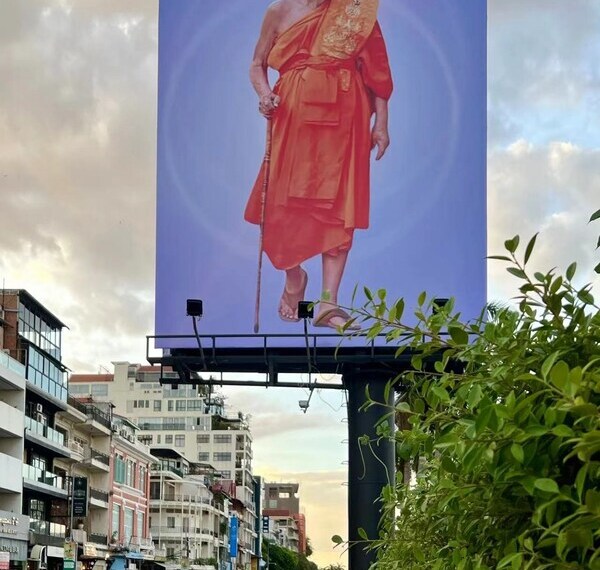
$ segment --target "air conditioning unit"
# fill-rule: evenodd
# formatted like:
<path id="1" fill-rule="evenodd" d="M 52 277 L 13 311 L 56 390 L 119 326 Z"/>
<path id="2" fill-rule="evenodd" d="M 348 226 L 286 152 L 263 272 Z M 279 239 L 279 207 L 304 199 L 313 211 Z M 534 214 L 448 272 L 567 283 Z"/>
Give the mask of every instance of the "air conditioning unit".
<path id="1" fill-rule="evenodd" d="M 36 406 L 36 412 L 41 413 L 43 412 L 43 405 L 41 403 L 37 403 Z"/>
<path id="2" fill-rule="evenodd" d="M 127 430 L 123 429 L 121 429 L 120 432 L 119 432 L 122 437 L 126 438 L 128 437 L 128 433 Z"/>

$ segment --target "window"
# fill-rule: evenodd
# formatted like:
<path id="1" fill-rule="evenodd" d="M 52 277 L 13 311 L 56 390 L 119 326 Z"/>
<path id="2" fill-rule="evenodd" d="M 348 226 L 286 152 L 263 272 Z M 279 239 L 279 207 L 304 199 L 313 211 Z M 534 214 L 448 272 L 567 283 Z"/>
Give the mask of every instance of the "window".
<path id="1" fill-rule="evenodd" d="M 203 411 L 205 405 L 202 399 L 198 399 L 194 400 L 188 400 L 187 403 L 187 410 L 190 411 Z"/>
<path id="2" fill-rule="evenodd" d="M 139 469 L 138 488 L 143 491 L 145 490 L 146 486 L 147 472 L 147 468 L 144 466 L 140 466 Z"/>
<path id="3" fill-rule="evenodd" d="M 157 435 L 157 444 L 161 444 L 161 435 L 159 435 L 161 434 Z"/>
<path id="4" fill-rule="evenodd" d="M 156 411 L 160 412 L 162 407 L 162 400 L 154 400 L 153 407 L 153 409 L 156 413 Z"/>
<path id="5" fill-rule="evenodd" d="M 89 384 L 78 384 L 70 383 L 69 386 L 69 392 L 73 395 L 88 395 L 89 393 Z"/>
<path id="6" fill-rule="evenodd" d="M 205 462 L 209 461 L 210 457 L 210 456 L 209 452 L 199 452 L 198 455 L 198 461 Z"/>
<path id="7" fill-rule="evenodd" d="M 175 447 L 184 447 L 185 445 L 185 436 L 183 435 L 176 435 L 175 438 Z"/>
<path id="8" fill-rule="evenodd" d="M 92 384 L 91 388 L 91 392 L 92 396 L 95 396 L 104 397 L 108 396 L 108 385 L 106 384 Z"/>
<path id="9" fill-rule="evenodd" d="M 167 528 L 175 528 L 175 517 L 167 517 Z"/>
<path id="10" fill-rule="evenodd" d="M 131 487 L 135 487 L 135 462 L 132 460 L 126 460 L 126 475 L 125 484 Z"/>
<path id="11" fill-rule="evenodd" d="M 173 411 L 173 400 L 168 400 L 168 411 Z"/>
<path id="12" fill-rule="evenodd" d="M 186 401 L 184 400 L 177 400 L 176 403 L 176 411 L 186 411 Z"/>
<path id="13" fill-rule="evenodd" d="M 127 545 L 133 535 L 134 510 L 125 506 L 124 513 L 124 540 Z"/>
<path id="14" fill-rule="evenodd" d="M 137 407 L 140 408 L 144 408 L 145 406 L 145 401 L 143 400 L 138 400 L 137 403 Z"/>
<path id="15" fill-rule="evenodd" d="M 232 439 L 232 438 L 231 434 L 215 434 L 214 437 L 214 443 L 231 443 Z"/>
<path id="16" fill-rule="evenodd" d="M 152 445 L 153 441 L 153 436 L 151 435 L 142 435 L 138 436 L 138 441 L 146 445 Z"/>
<path id="17" fill-rule="evenodd" d="M 122 456 L 116 455 L 114 461 L 114 470 L 113 475 L 114 481 L 121 484 L 125 483 L 126 477 L 126 469 L 125 462 Z"/>
<path id="18" fill-rule="evenodd" d="M 189 518 L 187 517 L 183 517 L 182 523 L 182 531 L 185 533 L 189 533 Z"/>
<path id="19" fill-rule="evenodd" d="M 216 452 L 214 453 L 213 454 L 213 460 L 218 462 L 231 461 L 232 454 L 230 452 L 224 453 L 220 452 Z"/>
<path id="20" fill-rule="evenodd" d="M 142 538 L 145 537 L 144 518 L 144 513 L 139 511 L 138 510 L 137 517 L 137 536 Z"/>
<path id="21" fill-rule="evenodd" d="M 231 479 L 231 471 L 227 470 L 223 470 L 222 472 L 221 470 L 221 478 L 224 479 Z"/>
<path id="22" fill-rule="evenodd" d="M 44 501 L 36 499 L 30 499 L 29 504 L 29 517 L 34 520 L 43 521 L 45 520 L 45 505 Z"/>
<path id="23" fill-rule="evenodd" d="M 111 528 L 112 536 L 117 543 L 120 536 L 120 514 L 121 508 L 119 504 L 113 503 L 112 520 L 112 526 Z"/>
<path id="24" fill-rule="evenodd" d="M 210 443 L 210 435 L 208 434 L 197 434 L 197 435 L 196 439 L 197 443 Z"/>
<path id="25" fill-rule="evenodd" d="M 173 435 L 165 435 L 165 444 L 172 444 L 173 442 Z"/>
<path id="26" fill-rule="evenodd" d="M 155 500 L 156 500 L 160 499 L 160 495 L 161 483 L 159 482 L 151 482 L 150 485 L 150 499 Z"/>

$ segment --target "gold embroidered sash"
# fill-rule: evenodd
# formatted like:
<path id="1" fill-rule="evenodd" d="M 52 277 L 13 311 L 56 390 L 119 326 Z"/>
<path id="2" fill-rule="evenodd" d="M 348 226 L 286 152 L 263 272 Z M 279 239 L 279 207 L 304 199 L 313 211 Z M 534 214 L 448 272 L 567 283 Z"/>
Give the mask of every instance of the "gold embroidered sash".
<path id="1" fill-rule="evenodd" d="M 378 0 L 331 0 L 317 34 L 310 53 L 314 56 L 322 55 L 342 59 L 354 57 L 363 46 L 371 33 L 377 18 Z"/>

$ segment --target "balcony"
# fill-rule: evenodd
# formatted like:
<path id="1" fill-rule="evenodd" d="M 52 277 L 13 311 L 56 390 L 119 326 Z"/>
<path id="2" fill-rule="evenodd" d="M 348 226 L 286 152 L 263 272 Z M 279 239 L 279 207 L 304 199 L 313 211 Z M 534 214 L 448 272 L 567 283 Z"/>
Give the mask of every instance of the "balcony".
<path id="1" fill-rule="evenodd" d="M 0 400 L 0 437 L 4 437 L 23 438 L 23 416 L 24 418 L 23 412 L 7 403 Z"/>
<path id="2" fill-rule="evenodd" d="M 26 367 L 20 362 L 4 351 L 0 351 L 0 365 L 6 368 L 11 371 L 19 377 L 18 380 L 16 378 L 14 387 L 23 390 L 25 389 L 25 384 L 24 380 L 26 373 Z M 16 357 L 18 351 L 13 351 Z"/>
<path id="3" fill-rule="evenodd" d="M 89 495 L 90 503 L 90 507 L 108 508 L 109 498 L 108 492 L 98 489 L 90 487 Z"/>
<path id="4" fill-rule="evenodd" d="M 70 458 L 70 450 L 65 446 L 64 435 L 52 428 L 26 415 L 25 418 L 25 438 L 32 441 L 66 458 Z"/>
<path id="5" fill-rule="evenodd" d="M 0 477 L 0 497 L 5 493 L 18 494 L 19 496 L 22 492 L 23 482 L 23 478 L 21 471 L 22 462 L 21 458 L 16 458 L 1 452 L 0 453 L 0 473 L 2 474 Z"/>
<path id="6" fill-rule="evenodd" d="M 36 544 L 63 547 L 66 535 L 66 526 L 48 521 L 32 520 L 30 522 L 30 531 L 33 535 L 33 539 L 32 542 Z"/>
<path id="7" fill-rule="evenodd" d="M 83 402 L 69 395 L 68 400 L 68 404 L 77 410 L 77 411 L 86 416 L 86 420 L 84 421 L 83 425 L 79 426 L 85 432 L 95 436 L 104 435 L 110 435 L 112 422 L 111 421 L 110 415 L 104 412 L 92 403 Z"/>
<path id="8" fill-rule="evenodd" d="M 24 487 L 37 491 L 46 493 L 61 498 L 67 498 L 68 494 L 66 480 L 65 478 L 24 463 L 22 466 L 23 480 Z"/>
<path id="9" fill-rule="evenodd" d="M 96 471 L 103 472 L 109 472 L 110 468 L 110 457 L 106 454 L 94 449 L 90 447 L 83 462 L 85 464 L 91 469 Z"/>

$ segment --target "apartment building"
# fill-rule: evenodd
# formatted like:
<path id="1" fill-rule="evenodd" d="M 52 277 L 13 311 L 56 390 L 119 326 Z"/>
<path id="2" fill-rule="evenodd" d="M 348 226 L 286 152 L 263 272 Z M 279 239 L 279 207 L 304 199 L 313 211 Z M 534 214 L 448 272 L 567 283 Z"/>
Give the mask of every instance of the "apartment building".
<path id="1" fill-rule="evenodd" d="M 268 537 L 276 541 L 286 548 L 302 554 L 306 553 L 306 526 L 304 514 L 300 512 L 299 487 L 299 483 L 271 483 L 267 482 L 264 486 L 264 498 L 263 517 L 269 517 L 270 521 Z"/>
<path id="2" fill-rule="evenodd" d="M 5 353 L 22 364 L 25 370 L 24 437 L 24 447 L 21 464 L 23 480 L 22 513 L 29 517 L 29 558 L 39 564 L 45 564 L 48 570 L 57 570 L 62 566 L 63 548 L 66 531 L 63 514 L 66 510 L 69 495 L 67 472 L 61 467 L 60 460 L 70 458 L 70 452 L 65 441 L 64 434 L 56 429 L 57 414 L 67 410 L 67 393 L 66 370 L 61 360 L 61 334 L 64 324 L 25 290 L 0 290 L 0 303 L 3 307 L 2 336 L 2 347 Z"/>
<path id="3" fill-rule="evenodd" d="M 75 374 L 71 376 L 69 384 L 70 393 L 77 398 L 91 399 L 95 402 L 112 402 L 117 413 L 128 418 L 142 429 L 138 439 L 151 447 L 167 447 L 175 450 L 190 463 L 204 463 L 212 466 L 224 481 L 232 480 L 235 485 L 235 496 L 230 504 L 240 519 L 239 536 L 240 562 L 244 565 L 249 564 L 254 549 L 256 517 L 254 502 L 254 481 L 252 475 L 252 438 L 247 421 L 242 414 L 231 417 L 226 414 L 224 399 L 208 395 L 204 387 L 177 384 L 178 374 L 163 370 L 163 378 L 172 380 L 173 384 L 160 384 L 161 372 L 159 367 L 143 366 L 126 362 L 115 362 L 113 374 Z"/>
<path id="4" fill-rule="evenodd" d="M 199 569 L 203 567 L 220 568 L 227 562 L 227 532 L 229 501 L 222 493 L 212 493 L 214 478 L 206 465 L 189 462 L 180 452 L 168 447 L 155 447 L 150 451 L 155 458 L 151 468 L 150 497 L 150 531 L 156 542 L 159 550 L 165 550 L 168 564 L 174 567 L 188 566 Z"/>
<path id="5" fill-rule="evenodd" d="M 0 552 L 9 553 L 9 569 L 14 570 L 23 570 L 26 565 L 28 554 L 29 517 L 22 515 L 23 487 L 22 466 L 23 462 L 26 378 L 26 367 L 10 355 L 9 351 L 0 350 L 0 474 L 0 546 Z M 0 347 L 3 347 L 4 311 L 0 305 Z"/>

